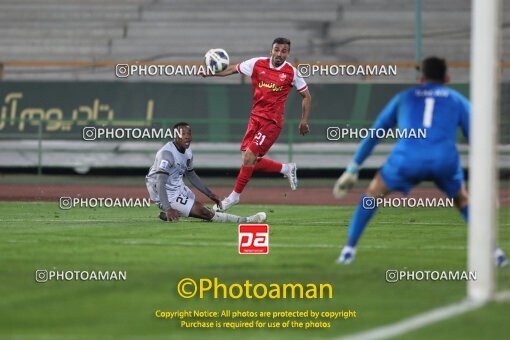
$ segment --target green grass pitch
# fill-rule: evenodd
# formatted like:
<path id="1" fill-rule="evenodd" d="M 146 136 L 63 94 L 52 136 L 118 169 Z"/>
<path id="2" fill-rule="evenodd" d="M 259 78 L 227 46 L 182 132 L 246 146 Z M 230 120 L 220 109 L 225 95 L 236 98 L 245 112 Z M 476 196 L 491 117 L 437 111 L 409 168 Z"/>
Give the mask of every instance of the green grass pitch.
<path id="1" fill-rule="evenodd" d="M 357 332 L 384 325 L 438 307 L 461 300 L 466 294 L 466 283 L 450 281 L 410 281 L 390 284 L 385 281 L 385 270 L 466 270 L 466 226 L 454 209 L 381 209 L 364 234 L 359 247 L 356 262 L 350 266 L 340 266 L 333 264 L 346 237 L 346 227 L 353 210 L 352 206 L 325 207 L 309 206 L 267 206 L 241 205 L 233 208 L 232 213 L 245 215 L 266 210 L 270 227 L 270 253 L 266 255 L 237 255 L 237 225 L 205 223 L 194 220 L 183 220 L 176 225 L 158 221 L 156 208 L 74 209 L 60 210 L 57 203 L 37 203 L 1 202 L 0 207 L 0 311 L 0 338 L 35 339 L 76 338 L 80 339 L 123 338 L 261 338 L 330 338 Z M 289 311 L 304 310 L 327 311 L 356 310 L 357 318 L 331 321 L 331 329 L 267 329 L 210 330 L 182 329 L 177 320 L 157 319 L 153 313 L 158 309 L 166 311 L 189 310 Z M 269 282 L 292 283 L 330 283 L 334 286 L 333 299 L 301 300 L 197 299 L 182 299 L 176 292 L 177 281 L 186 277 L 198 279 L 218 277 L 222 283 Z M 441 338 L 478 339 L 482 338 L 503 339 L 509 335 L 508 318 L 510 308 L 509 304 L 493 303 L 481 309 L 425 328 L 400 337 L 418 339 Z M 54 281 L 36 284 L 34 274 L 36 269 L 59 270 L 127 270 L 127 281 Z M 501 247 L 510 251 L 510 227 L 505 216 L 499 231 Z M 498 290 L 510 289 L 510 268 L 498 269 Z"/>

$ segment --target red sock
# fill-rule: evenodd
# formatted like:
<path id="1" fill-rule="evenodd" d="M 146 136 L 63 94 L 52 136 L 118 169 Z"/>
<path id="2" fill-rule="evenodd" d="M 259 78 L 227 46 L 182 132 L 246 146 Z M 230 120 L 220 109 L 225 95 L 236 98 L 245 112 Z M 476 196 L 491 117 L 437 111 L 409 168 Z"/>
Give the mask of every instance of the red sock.
<path id="1" fill-rule="evenodd" d="M 269 173 L 280 172 L 282 168 L 282 163 L 277 162 L 269 159 L 264 158 L 260 158 L 256 164 L 254 170 L 257 171 L 265 172 Z"/>
<path id="2" fill-rule="evenodd" d="M 234 191 L 240 194 L 242 192 L 252 176 L 255 167 L 253 166 L 244 166 L 244 164 L 241 168 L 239 173 L 237 177 L 236 183 L 234 189 Z"/>

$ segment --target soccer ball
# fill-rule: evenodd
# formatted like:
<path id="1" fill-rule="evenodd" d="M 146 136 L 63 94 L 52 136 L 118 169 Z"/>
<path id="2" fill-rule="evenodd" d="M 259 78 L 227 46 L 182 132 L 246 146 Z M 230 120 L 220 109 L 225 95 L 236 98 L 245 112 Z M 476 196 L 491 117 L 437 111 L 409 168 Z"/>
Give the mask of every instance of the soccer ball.
<path id="1" fill-rule="evenodd" d="M 209 49 L 205 55 L 204 60 L 207 71 L 211 70 L 215 73 L 221 72 L 225 70 L 229 65 L 229 57 L 227 53 L 224 49 L 219 48 Z"/>

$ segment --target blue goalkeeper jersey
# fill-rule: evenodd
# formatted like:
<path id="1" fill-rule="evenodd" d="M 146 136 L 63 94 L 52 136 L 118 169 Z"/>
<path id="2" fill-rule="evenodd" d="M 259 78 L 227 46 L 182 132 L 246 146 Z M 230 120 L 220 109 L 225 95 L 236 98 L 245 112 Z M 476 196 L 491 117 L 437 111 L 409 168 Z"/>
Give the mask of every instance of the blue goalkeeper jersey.
<path id="1" fill-rule="evenodd" d="M 386 130 L 396 127 L 400 130 L 411 129 L 416 131 L 426 129 L 426 138 L 402 138 L 398 140 L 389 157 L 398 155 L 400 159 L 404 158 L 411 162 L 417 160 L 417 165 L 425 163 L 429 160 L 434 160 L 459 158 L 456 143 L 457 128 L 460 127 L 469 143 L 470 102 L 458 92 L 441 84 L 425 84 L 402 91 L 395 96 L 380 113 L 372 128 Z M 379 138 L 369 136 L 363 140 L 354 156 L 354 161 L 360 166 L 369 155 L 379 140 Z"/>

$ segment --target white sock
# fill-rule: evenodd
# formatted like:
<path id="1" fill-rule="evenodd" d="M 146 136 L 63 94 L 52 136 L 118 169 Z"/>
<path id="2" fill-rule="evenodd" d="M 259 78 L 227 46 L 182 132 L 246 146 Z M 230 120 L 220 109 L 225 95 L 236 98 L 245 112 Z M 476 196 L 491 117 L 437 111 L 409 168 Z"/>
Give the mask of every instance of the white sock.
<path id="1" fill-rule="evenodd" d="M 234 191 L 233 190 L 229 196 L 229 199 L 232 201 L 239 201 L 240 199 L 240 193 L 238 193 Z"/>
<path id="2" fill-rule="evenodd" d="M 353 247 L 346 245 L 345 247 L 344 245 L 344 249 L 343 247 L 342 253 L 347 252 L 355 253 L 355 247 Z"/>
<path id="3" fill-rule="evenodd" d="M 245 223 L 247 222 L 247 218 L 225 213 L 217 212 L 215 212 L 215 214 L 211 220 L 213 222 L 228 222 L 241 223 Z"/>
<path id="4" fill-rule="evenodd" d="M 287 173 L 289 169 L 288 170 L 288 165 L 286 164 L 282 164 L 282 169 L 280 171 L 281 174 L 285 174 Z"/>

